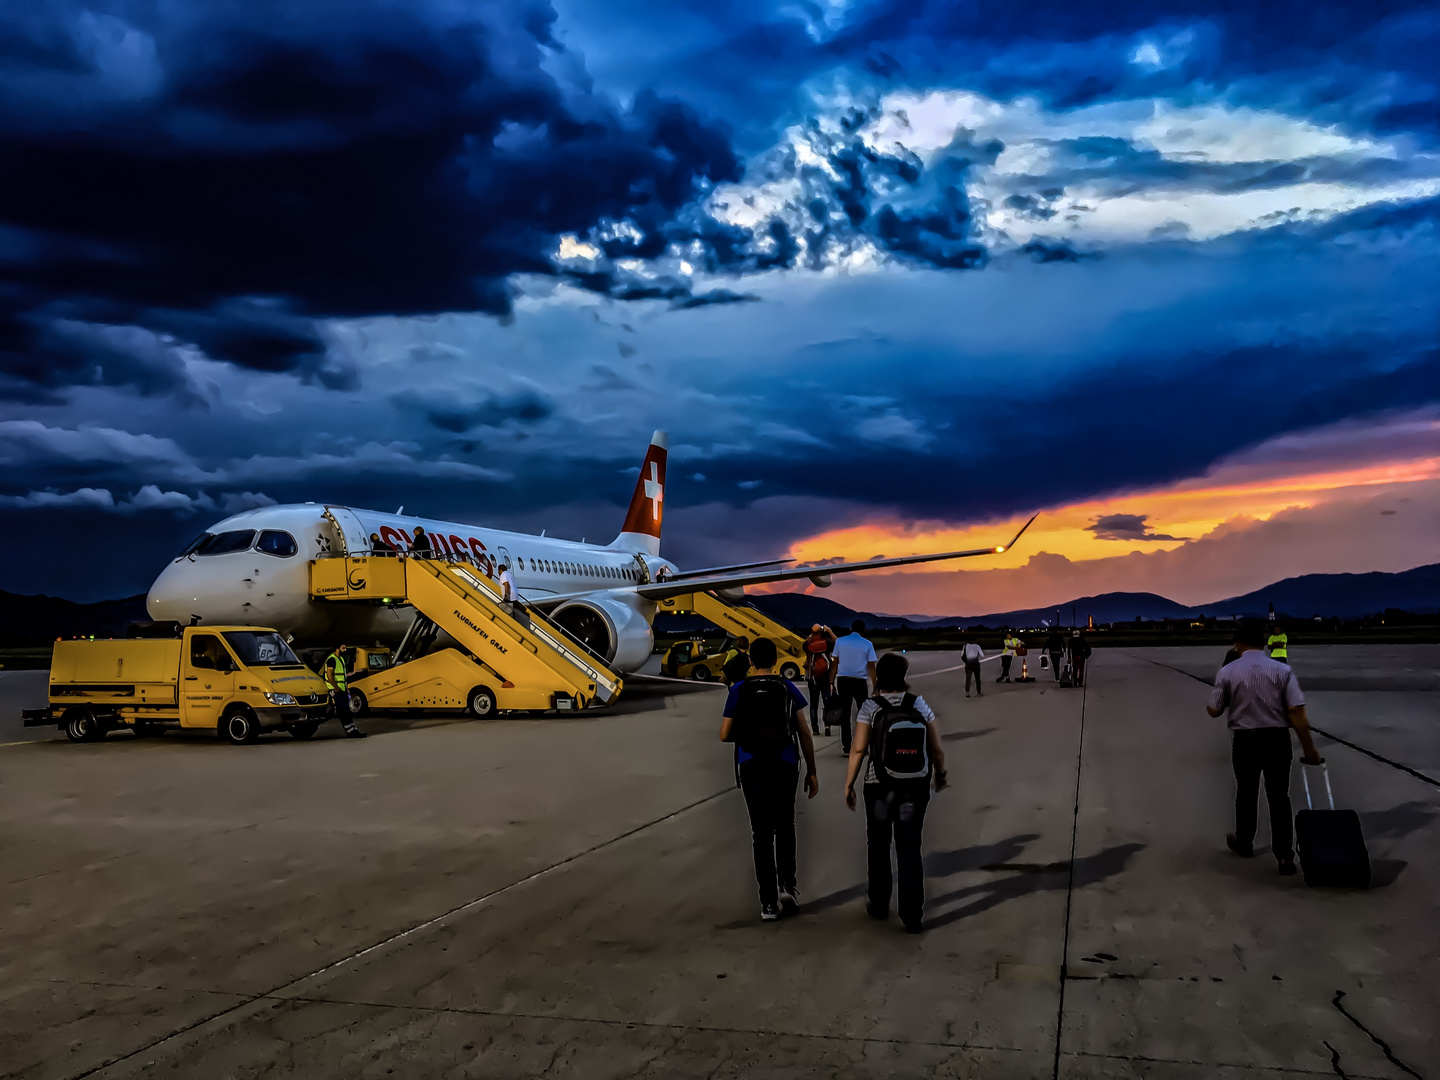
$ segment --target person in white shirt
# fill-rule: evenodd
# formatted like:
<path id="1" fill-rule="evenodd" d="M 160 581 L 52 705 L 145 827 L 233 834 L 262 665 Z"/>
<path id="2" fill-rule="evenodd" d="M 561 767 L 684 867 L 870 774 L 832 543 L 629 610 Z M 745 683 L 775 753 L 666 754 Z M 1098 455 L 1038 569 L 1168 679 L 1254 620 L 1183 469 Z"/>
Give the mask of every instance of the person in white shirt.
<path id="1" fill-rule="evenodd" d="M 854 746 L 848 762 L 845 801 L 852 812 L 857 805 L 854 783 L 868 754 L 863 792 L 866 809 L 868 884 L 867 914 L 876 919 L 888 918 L 892 884 L 890 856 L 893 839 L 898 875 L 898 912 L 908 933 L 919 933 L 923 929 L 924 877 L 921 844 L 925 814 L 932 782 L 937 793 L 947 785 L 945 759 L 935 714 L 921 696 L 909 694 L 907 682 L 908 660 L 900 654 L 888 653 L 877 662 L 876 695 L 864 704 L 857 716 Z M 908 723 L 913 737 L 917 722 L 925 725 L 923 742 L 927 767 L 911 778 L 899 779 L 886 769 L 876 768 L 875 753 L 893 763 L 894 746 L 887 745 L 898 737 L 901 722 Z M 877 722 L 886 730 L 872 734 L 872 724 Z M 911 752 L 919 752 L 919 745 L 910 743 Z"/>
<path id="2" fill-rule="evenodd" d="M 1236 637 L 1237 658 L 1219 669 L 1206 710 L 1212 718 L 1228 711 L 1228 725 L 1232 732 L 1232 763 L 1236 779 L 1235 832 L 1226 836 L 1227 846 L 1241 857 L 1252 857 L 1257 823 L 1257 798 L 1262 774 L 1270 811 L 1272 848 L 1282 875 L 1296 874 L 1292 845 L 1292 820 L 1289 793 L 1292 753 L 1290 731 L 1293 727 L 1301 745 L 1303 763 L 1314 765 L 1323 763 L 1311 736 L 1303 693 L 1291 667 L 1266 655 L 1267 635 L 1264 626 L 1241 624 Z"/>
<path id="3" fill-rule="evenodd" d="M 842 752 L 848 754 L 851 749 L 850 709 L 852 701 L 858 710 L 868 700 L 875 675 L 877 658 L 873 644 L 863 636 L 866 627 L 863 620 L 856 619 L 852 624 L 850 633 L 837 639 L 833 651 L 837 666 L 836 693 L 842 703 L 841 726 Z"/>
<path id="4" fill-rule="evenodd" d="M 501 593 L 501 601 L 508 611 L 516 599 L 516 594 L 510 568 L 508 561 L 501 563 L 497 582 Z"/>
<path id="5" fill-rule="evenodd" d="M 965 672 L 965 696 L 969 699 L 972 679 L 975 686 L 976 695 L 983 695 L 983 688 L 980 665 L 984 657 L 983 648 L 966 635 L 963 639 L 962 656 Z"/>

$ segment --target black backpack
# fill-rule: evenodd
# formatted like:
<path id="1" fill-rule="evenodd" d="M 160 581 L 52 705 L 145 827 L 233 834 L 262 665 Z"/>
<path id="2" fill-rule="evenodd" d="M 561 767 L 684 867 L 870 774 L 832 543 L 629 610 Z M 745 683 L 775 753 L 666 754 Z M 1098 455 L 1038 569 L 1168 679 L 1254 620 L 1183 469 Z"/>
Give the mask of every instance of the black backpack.
<path id="1" fill-rule="evenodd" d="M 795 704 L 788 681 L 778 675 L 748 677 L 741 682 L 732 722 L 730 739 L 750 752 L 765 751 L 780 751 L 793 742 L 795 733 Z"/>
<path id="2" fill-rule="evenodd" d="M 722 666 L 722 674 L 727 682 L 732 685 L 746 678 L 751 668 L 751 663 L 747 652 L 738 652 Z"/>
<path id="3" fill-rule="evenodd" d="M 898 704 L 893 704 L 883 697 L 876 695 L 877 711 L 871 719 L 870 754 L 877 781 L 883 785 L 928 780 L 931 766 L 928 750 L 928 724 L 915 707 L 916 695 L 907 692 Z"/>

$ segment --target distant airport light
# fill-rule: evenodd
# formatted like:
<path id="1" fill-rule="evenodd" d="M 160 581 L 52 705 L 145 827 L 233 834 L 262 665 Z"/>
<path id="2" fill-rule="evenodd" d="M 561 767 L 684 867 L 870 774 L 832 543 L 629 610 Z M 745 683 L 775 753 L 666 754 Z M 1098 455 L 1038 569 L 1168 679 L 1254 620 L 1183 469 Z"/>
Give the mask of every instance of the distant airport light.
<path id="1" fill-rule="evenodd" d="M 1005 551 L 1005 547 L 1002 545 L 998 546 L 994 549 L 995 553 L 1002 553 Z"/>

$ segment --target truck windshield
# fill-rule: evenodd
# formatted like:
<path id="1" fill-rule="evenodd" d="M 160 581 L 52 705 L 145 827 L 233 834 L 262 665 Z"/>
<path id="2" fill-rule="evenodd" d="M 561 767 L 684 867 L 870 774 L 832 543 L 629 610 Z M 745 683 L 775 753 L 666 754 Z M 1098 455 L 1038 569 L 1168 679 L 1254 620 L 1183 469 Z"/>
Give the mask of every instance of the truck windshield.
<path id="1" fill-rule="evenodd" d="M 301 666 L 300 662 L 280 635 L 271 631 L 227 631 L 222 635 L 244 665 L 273 667 L 288 666 Z"/>

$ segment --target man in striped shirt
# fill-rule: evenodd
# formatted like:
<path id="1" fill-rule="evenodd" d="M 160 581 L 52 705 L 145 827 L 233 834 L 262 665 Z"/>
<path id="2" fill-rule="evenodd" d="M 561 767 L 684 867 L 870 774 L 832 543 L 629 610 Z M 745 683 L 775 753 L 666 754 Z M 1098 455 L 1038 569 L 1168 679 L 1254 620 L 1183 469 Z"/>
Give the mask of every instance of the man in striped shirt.
<path id="1" fill-rule="evenodd" d="M 1296 873 L 1292 842 L 1292 817 L 1289 793 L 1292 752 L 1289 731 L 1293 727 L 1300 741 L 1303 763 L 1317 765 L 1323 761 L 1313 744 L 1305 708 L 1305 698 L 1292 669 L 1266 655 L 1267 634 L 1263 624 L 1246 624 L 1239 626 L 1236 639 L 1237 659 L 1219 669 L 1207 707 L 1209 715 L 1216 718 L 1228 711 L 1228 725 L 1232 732 L 1232 763 L 1237 782 L 1235 832 L 1226 837 L 1229 848 L 1243 857 L 1253 857 L 1259 783 L 1263 776 L 1270 813 L 1273 849 L 1282 876 Z"/>

